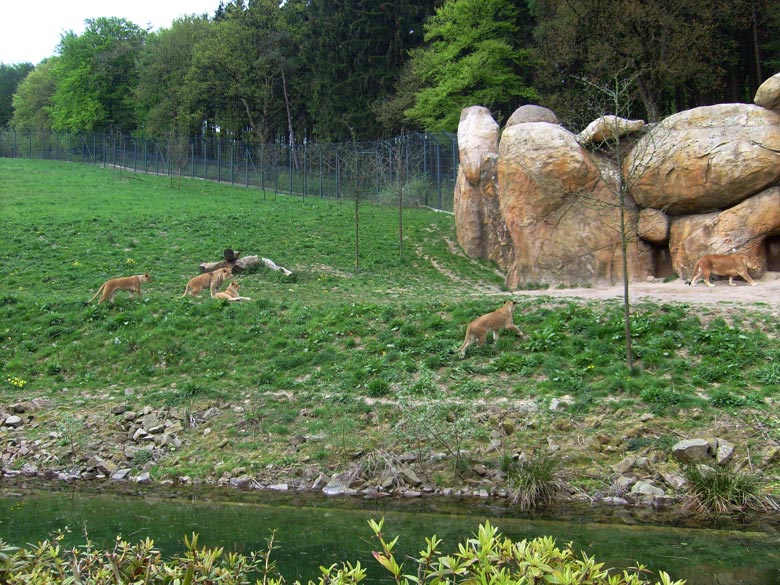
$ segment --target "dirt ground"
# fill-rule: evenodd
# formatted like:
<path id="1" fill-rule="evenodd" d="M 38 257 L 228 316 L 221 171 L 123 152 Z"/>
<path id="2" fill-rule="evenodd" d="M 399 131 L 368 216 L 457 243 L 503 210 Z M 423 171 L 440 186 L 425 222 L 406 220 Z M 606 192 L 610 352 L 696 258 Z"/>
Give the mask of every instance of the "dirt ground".
<path id="1" fill-rule="evenodd" d="M 735 286 L 729 286 L 728 279 L 717 280 L 713 277 L 712 281 L 715 286 L 710 288 L 701 282 L 692 287 L 678 279 L 671 282 L 656 281 L 631 283 L 629 287 L 629 298 L 632 303 L 642 301 L 697 304 L 698 305 L 747 306 L 758 309 L 764 308 L 774 316 L 780 315 L 780 272 L 767 272 L 758 282 L 757 286 L 751 286 L 739 278 L 735 279 Z M 608 299 L 623 299 L 623 284 L 611 286 L 595 286 L 591 288 L 551 289 L 535 291 L 516 291 L 515 296 L 546 296 L 551 297 L 593 300 Z"/>

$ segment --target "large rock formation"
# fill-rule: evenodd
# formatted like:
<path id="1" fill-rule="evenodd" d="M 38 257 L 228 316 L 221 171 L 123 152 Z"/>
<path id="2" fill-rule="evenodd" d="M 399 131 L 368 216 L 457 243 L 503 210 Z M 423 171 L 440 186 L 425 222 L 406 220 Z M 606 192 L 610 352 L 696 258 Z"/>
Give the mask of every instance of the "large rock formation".
<path id="1" fill-rule="evenodd" d="M 508 231 L 500 213 L 497 194 L 496 166 L 498 155 L 499 127 L 486 107 L 473 106 L 462 110 L 458 131 L 460 162 L 455 188 L 454 205 L 458 241 L 468 256 L 496 262 L 503 270 L 513 263 L 514 250 L 509 239 Z"/>
<path id="2" fill-rule="evenodd" d="M 579 144 L 574 135 L 560 126 L 544 122 L 516 124 L 505 130 L 500 141 L 498 163 L 498 196 L 502 215 L 511 235 L 514 248 L 514 264 L 507 269 L 506 285 L 513 289 L 524 283 L 552 281 L 569 285 L 588 283 L 600 278 L 615 282 L 622 274 L 619 173 L 617 167 L 605 158 L 588 154 Z M 649 268 L 641 259 L 649 257 L 636 237 L 630 237 L 628 260 L 633 271 L 640 272 Z M 636 226 L 636 209 L 630 198 L 625 198 L 624 218 L 628 225 Z"/>
<path id="3" fill-rule="evenodd" d="M 458 239 L 469 256 L 494 260 L 506 273 L 506 284 L 511 290 L 533 282 L 566 285 L 621 281 L 624 240 L 629 279 L 637 280 L 676 272 L 684 278 L 699 256 L 708 253 L 756 252 L 770 265 L 779 266 L 780 203 L 780 73 L 764 83 L 757 93 L 754 104 L 726 104 L 697 108 L 676 114 L 649 128 L 641 121 L 602 116 L 576 136 L 559 125 L 553 112 L 537 106 L 524 106 L 515 112 L 499 138 L 499 128 L 485 108 L 475 107 L 464 109 L 458 131 L 461 162 L 455 193 L 455 210 Z"/>
<path id="4" fill-rule="evenodd" d="M 727 208 L 777 182 L 780 177 L 780 114 L 757 106 L 746 104 L 721 104 L 684 111 L 665 119 L 640 140 L 627 156 L 623 164 L 623 176 L 629 183 L 628 188 L 638 205 L 664 210 L 671 215 L 708 212 Z"/>

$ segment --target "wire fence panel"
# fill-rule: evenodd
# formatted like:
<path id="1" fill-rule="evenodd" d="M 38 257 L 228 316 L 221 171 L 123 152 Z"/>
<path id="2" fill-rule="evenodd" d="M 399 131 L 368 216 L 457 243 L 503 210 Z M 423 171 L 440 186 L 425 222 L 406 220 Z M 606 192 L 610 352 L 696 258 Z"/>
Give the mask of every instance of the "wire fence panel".
<path id="1" fill-rule="evenodd" d="M 382 141 L 341 143 L 308 143 L 301 144 L 265 143 L 171 136 L 162 139 L 89 132 L 57 132 L 49 130 L 28 130 L 0 129 L 0 157 L 66 161 L 115 167 L 139 172 L 176 177 L 196 178 L 259 189 L 266 193 L 279 193 L 303 197 L 359 199 L 384 204 L 432 207 L 439 210 L 452 211 L 454 189 L 459 161 L 456 135 L 447 133 L 413 133 Z"/>

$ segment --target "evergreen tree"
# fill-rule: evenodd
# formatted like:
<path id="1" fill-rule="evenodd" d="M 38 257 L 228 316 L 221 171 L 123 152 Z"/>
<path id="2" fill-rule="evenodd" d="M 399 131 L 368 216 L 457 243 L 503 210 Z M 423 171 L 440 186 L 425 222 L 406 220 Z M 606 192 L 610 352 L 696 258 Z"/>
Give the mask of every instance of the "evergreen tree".
<path id="1" fill-rule="evenodd" d="M 533 55 L 531 50 L 520 46 L 520 22 L 525 22 L 528 16 L 520 11 L 513 0 L 448 0 L 425 25 L 425 46 L 412 51 L 410 67 L 406 73 L 405 81 L 412 80 L 412 91 L 400 94 L 414 103 L 404 112 L 405 116 L 429 131 L 445 130 L 454 131 L 457 127 L 461 110 L 472 105 L 480 105 L 490 108 L 498 119 L 507 118 L 518 105 L 539 99 L 538 94 L 527 82 L 532 72 Z"/>
<path id="2" fill-rule="evenodd" d="M 314 125 L 313 134 L 321 140 L 344 140 L 378 138 L 385 134 L 385 129 L 377 119 L 374 111 L 376 105 L 392 94 L 394 85 L 411 49 L 422 44 L 422 24 L 440 0 L 411 1 L 403 0 L 392 2 L 381 0 L 311 0 L 307 3 L 301 50 L 310 90 L 308 103 Z"/>

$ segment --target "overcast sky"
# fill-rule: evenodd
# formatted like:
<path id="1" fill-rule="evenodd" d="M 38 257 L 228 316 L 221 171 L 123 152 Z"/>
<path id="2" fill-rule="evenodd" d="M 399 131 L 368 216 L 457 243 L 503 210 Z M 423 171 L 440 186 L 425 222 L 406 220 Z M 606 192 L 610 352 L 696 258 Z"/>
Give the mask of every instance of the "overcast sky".
<path id="1" fill-rule="evenodd" d="M 83 32 L 85 19 L 103 17 L 118 17 L 127 19 L 142 28 L 155 30 L 169 27 L 172 21 L 178 17 L 190 14 L 199 15 L 205 13 L 212 17 L 219 4 L 219 0 L 11 0 L 5 0 L 0 15 L 0 62 L 7 64 L 29 62 L 35 65 L 45 58 L 53 55 L 63 33 L 70 30 L 79 35 Z"/>

